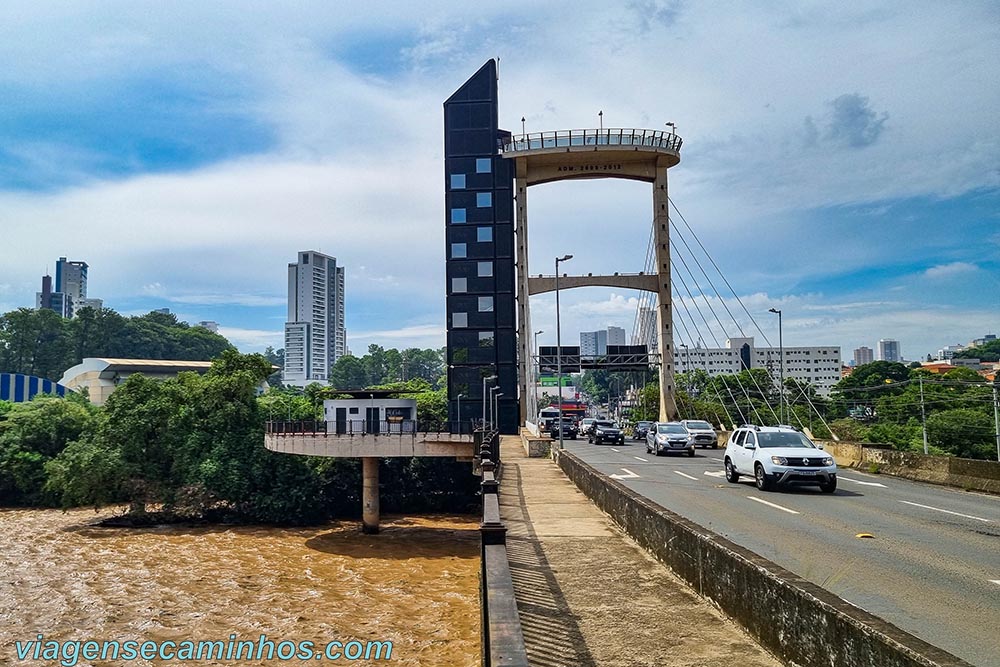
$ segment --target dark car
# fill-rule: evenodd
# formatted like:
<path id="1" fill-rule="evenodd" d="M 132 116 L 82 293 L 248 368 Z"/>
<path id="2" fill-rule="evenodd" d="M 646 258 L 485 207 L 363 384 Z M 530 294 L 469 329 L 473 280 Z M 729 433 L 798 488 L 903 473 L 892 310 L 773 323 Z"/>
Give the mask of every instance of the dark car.
<path id="1" fill-rule="evenodd" d="M 624 444 L 624 434 L 613 422 L 605 420 L 596 420 L 588 436 L 588 442 L 598 444 L 605 442 Z"/>
<path id="2" fill-rule="evenodd" d="M 562 421 L 562 435 L 563 439 L 576 439 L 578 434 L 578 430 L 574 420 L 573 419 L 564 417 Z M 559 419 L 552 420 L 549 433 L 551 438 L 555 439 L 559 439 Z"/>
<path id="3" fill-rule="evenodd" d="M 634 426 L 632 436 L 636 440 L 645 440 L 650 427 L 655 423 L 651 421 L 640 421 Z"/>

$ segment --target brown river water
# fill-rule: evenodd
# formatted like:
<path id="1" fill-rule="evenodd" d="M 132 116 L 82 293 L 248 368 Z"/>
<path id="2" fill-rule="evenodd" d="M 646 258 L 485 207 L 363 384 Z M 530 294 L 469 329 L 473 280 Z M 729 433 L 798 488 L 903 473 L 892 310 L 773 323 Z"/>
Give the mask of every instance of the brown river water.
<path id="1" fill-rule="evenodd" d="M 104 528 L 89 525 L 110 511 L 0 510 L 0 665 L 56 665 L 58 661 L 17 661 L 13 642 L 34 639 L 39 632 L 47 639 L 166 641 L 201 640 L 257 640 L 262 633 L 270 640 L 311 641 L 320 647 L 331 641 L 392 641 L 391 661 L 338 661 L 330 664 L 381 664 L 459 667 L 479 664 L 479 526 L 472 517 L 383 518 L 383 532 L 373 536 L 361 534 L 355 521 L 308 528 L 205 526 L 168 526 L 138 529 Z M 326 665 L 326 660 L 274 660 L 197 661 L 197 665 Z M 95 666 L 181 664 L 177 661 L 81 660 L 78 664 Z"/>

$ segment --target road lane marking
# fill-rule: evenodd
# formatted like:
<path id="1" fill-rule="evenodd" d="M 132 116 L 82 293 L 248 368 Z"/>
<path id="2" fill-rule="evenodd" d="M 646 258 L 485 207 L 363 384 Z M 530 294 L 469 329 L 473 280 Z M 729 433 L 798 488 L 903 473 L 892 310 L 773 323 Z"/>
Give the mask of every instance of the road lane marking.
<path id="1" fill-rule="evenodd" d="M 998 580 L 989 580 L 990 582 L 995 584 L 1000 585 L 1000 579 L 996 579 Z"/>
<path id="2" fill-rule="evenodd" d="M 637 456 L 633 456 L 633 458 L 643 462 L 648 462 L 648 460 Z"/>
<path id="3" fill-rule="evenodd" d="M 626 474 L 613 474 L 609 476 L 615 479 L 625 479 L 638 478 L 639 475 L 625 468 L 621 468 Z"/>
<path id="4" fill-rule="evenodd" d="M 799 514 L 799 512 L 791 509 L 787 508 L 781 506 L 756 497 L 751 496 L 747 496 L 747 498 L 754 501 L 788 513 L 793 514 Z"/>
<path id="5" fill-rule="evenodd" d="M 979 517 L 959 513 L 934 507 L 901 500 L 899 502 L 927 509 L 971 519 L 992 524 L 991 520 Z"/>
<path id="6" fill-rule="evenodd" d="M 709 476 L 717 477 L 721 477 L 725 476 L 725 472 L 723 471 L 704 471 L 703 474 Z"/>
<path id="7" fill-rule="evenodd" d="M 674 470 L 674 473 L 691 480 L 697 481 L 697 478 L 680 471 Z"/>
<path id="8" fill-rule="evenodd" d="M 617 452 L 621 451 L 615 448 L 611 448 L 611 451 Z"/>
<path id="9" fill-rule="evenodd" d="M 711 460 L 719 462 L 723 462 L 723 459 L 721 459 L 713 457 L 707 457 Z"/>
<path id="10" fill-rule="evenodd" d="M 858 484 L 863 485 L 883 488 L 887 488 L 886 486 L 880 483 L 871 482 L 867 482 L 846 477 L 838 474 L 838 478 L 841 480 L 847 481 Z"/>

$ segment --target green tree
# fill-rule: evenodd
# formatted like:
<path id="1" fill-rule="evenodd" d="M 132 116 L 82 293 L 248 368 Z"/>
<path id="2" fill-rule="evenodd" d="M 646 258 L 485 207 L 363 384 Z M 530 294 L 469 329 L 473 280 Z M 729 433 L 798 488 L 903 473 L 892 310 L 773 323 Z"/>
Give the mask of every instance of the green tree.
<path id="1" fill-rule="evenodd" d="M 986 411 L 966 408 L 938 411 L 927 417 L 928 443 L 952 455 L 964 458 L 988 459 L 995 455 L 995 439 L 993 418 Z"/>

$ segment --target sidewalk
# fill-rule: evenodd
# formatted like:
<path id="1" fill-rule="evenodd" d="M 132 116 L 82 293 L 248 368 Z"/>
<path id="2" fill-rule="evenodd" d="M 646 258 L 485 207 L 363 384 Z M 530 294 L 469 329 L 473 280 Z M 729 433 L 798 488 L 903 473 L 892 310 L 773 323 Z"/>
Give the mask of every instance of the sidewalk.
<path id="1" fill-rule="evenodd" d="M 549 458 L 526 458 L 519 436 L 504 436 L 501 441 L 503 469 L 500 491 L 500 513 L 508 528 L 507 548 L 528 655 L 532 667 L 689 667 L 732 664 L 744 667 L 781 667 L 781 663 L 765 652 L 738 626 L 701 598 L 620 530 L 568 480 Z"/>

